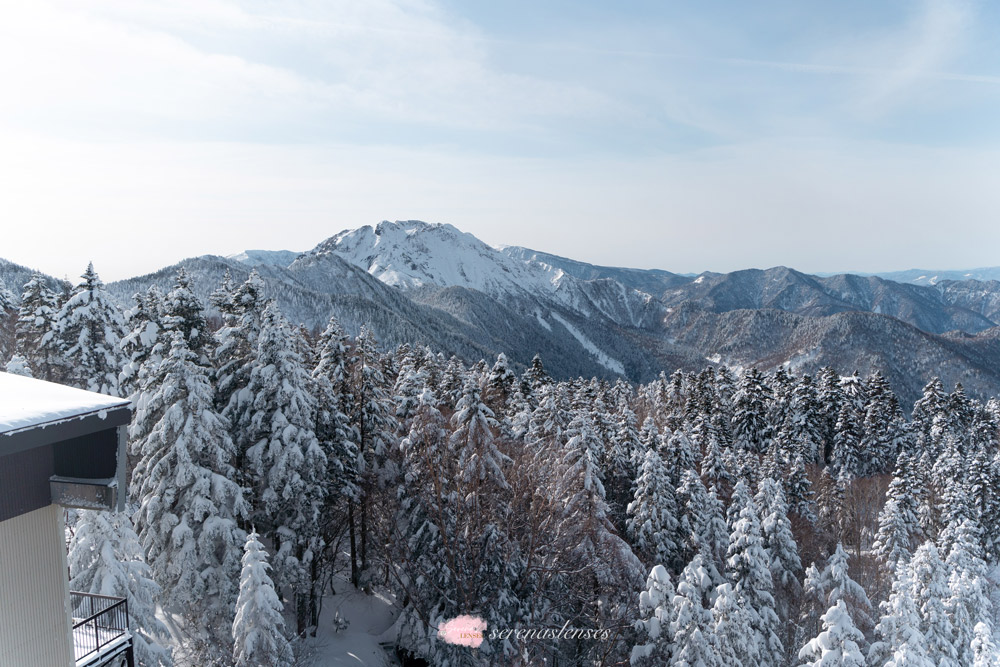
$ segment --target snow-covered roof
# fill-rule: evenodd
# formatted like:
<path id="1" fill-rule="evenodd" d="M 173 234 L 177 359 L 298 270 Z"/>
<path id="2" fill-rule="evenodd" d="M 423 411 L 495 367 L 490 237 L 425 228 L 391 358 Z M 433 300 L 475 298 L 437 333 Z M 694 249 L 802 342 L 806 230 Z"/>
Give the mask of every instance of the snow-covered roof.
<path id="1" fill-rule="evenodd" d="M 58 384 L 7 373 L 0 372 L 0 436 L 10 437 L 25 431 L 70 421 L 91 418 L 104 422 L 113 411 L 116 418 L 106 424 L 106 429 L 120 424 L 119 414 L 123 410 L 128 410 L 130 405 L 128 400 L 78 389 Z"/>

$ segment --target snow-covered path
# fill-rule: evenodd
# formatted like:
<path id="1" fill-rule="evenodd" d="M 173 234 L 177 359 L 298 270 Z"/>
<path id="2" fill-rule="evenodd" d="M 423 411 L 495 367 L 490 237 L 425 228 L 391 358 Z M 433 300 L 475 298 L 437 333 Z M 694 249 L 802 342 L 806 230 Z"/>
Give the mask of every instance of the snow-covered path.
<path id="1" fill-rule="evenodd" d="M 335 589 L 342 592 L 324 599 L 317 637 L 296 642 L 295 649 L 301 665 L 330 666 L 375 667 L 397 665 L 396 659 L 381 648 L 380 642 L 394 641 L 393 626 L 396 619 L 396 612 L 389 600 L 376 594 L 370 595 L 355 589 L 345 582 L 338 581 Z M 346 629 L 339 632 L 334 630 L 333 619 L 338 611 L 350 624 Z"/>

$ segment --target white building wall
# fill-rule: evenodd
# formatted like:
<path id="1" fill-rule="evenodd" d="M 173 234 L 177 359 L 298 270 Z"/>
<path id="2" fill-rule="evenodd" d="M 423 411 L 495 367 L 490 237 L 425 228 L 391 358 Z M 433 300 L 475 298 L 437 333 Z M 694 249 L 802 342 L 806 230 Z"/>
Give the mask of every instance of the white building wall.
<path id="1" fill-rule="evenodd" d="M 0 523 L 0 667 L 67 667 L 74 664 L 70 623 L 68 615 L 68 579 L 62 509 L 55 504 Z"/>

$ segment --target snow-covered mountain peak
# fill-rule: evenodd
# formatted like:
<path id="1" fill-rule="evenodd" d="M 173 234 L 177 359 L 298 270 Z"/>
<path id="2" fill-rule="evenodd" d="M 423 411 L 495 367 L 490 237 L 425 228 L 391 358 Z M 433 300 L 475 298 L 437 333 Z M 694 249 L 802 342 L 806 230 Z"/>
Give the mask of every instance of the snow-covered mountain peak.
<path id="1" fill-rule="evenodd" d="M 228 256 L 227 259 L 237 261 L 252 266 L 276 266 L 287 267 L 298 257 L 303 253 L 293 251 L 281 250 L 276 251 L 264 250 L 246 250 L 240 253 Z"/>
<path id="2" fill-rule="evenodd" d="M 392 222 L 384 221 L 373 227 L 367 226 L 342 232 L 320 244 L 312 253 L 335 253 L 387 284 L 407 288 L 431 285 L 443 287 L 456 286 L 475 289 L 494 296 L 520 293 L 537 288 L 550 292 L 558 285 L 552 283 L 557 277 L 554 271 L 507 256 L 486 244 L 471 234 L 463 232 L 451 225 L 410 220 Z"/>
<path id="3" fill-rule="evenodd" d="M 404 289 L 427 287 L 461 287 L 481 292 L 520 312 L 535 312 L 542 326 L 551 326 L 557 311 L 577 314 L 585 320 L 599 319 L 630 327 L 649 326 L 662 318 L 661 307 L 649 295 L 605 276 L 582 279 L 563 267 L 528 256 L 494 248 L 472 235 L 447 224 L 434 224 L 418 221 L 383 222 L 376 225 L 342 232 L 320 244 L 309 256 L 335 255 L 361 269 L 385 284 Z"/>

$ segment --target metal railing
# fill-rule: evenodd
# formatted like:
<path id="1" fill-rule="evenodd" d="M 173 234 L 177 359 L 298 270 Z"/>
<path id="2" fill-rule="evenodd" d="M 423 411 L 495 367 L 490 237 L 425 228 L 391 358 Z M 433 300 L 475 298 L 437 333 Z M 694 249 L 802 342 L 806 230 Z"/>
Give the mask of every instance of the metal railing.
<path id="1" fill-rule="evenodd" d="M 126 600 L 122 598 L 77 592 L 70 592 L 70 609 L 73 620 L 74 659 L 78 661 L 94 653 L 100 653 L 102 648 L 117 641 L 128 632 L 128 613 Z"/>

